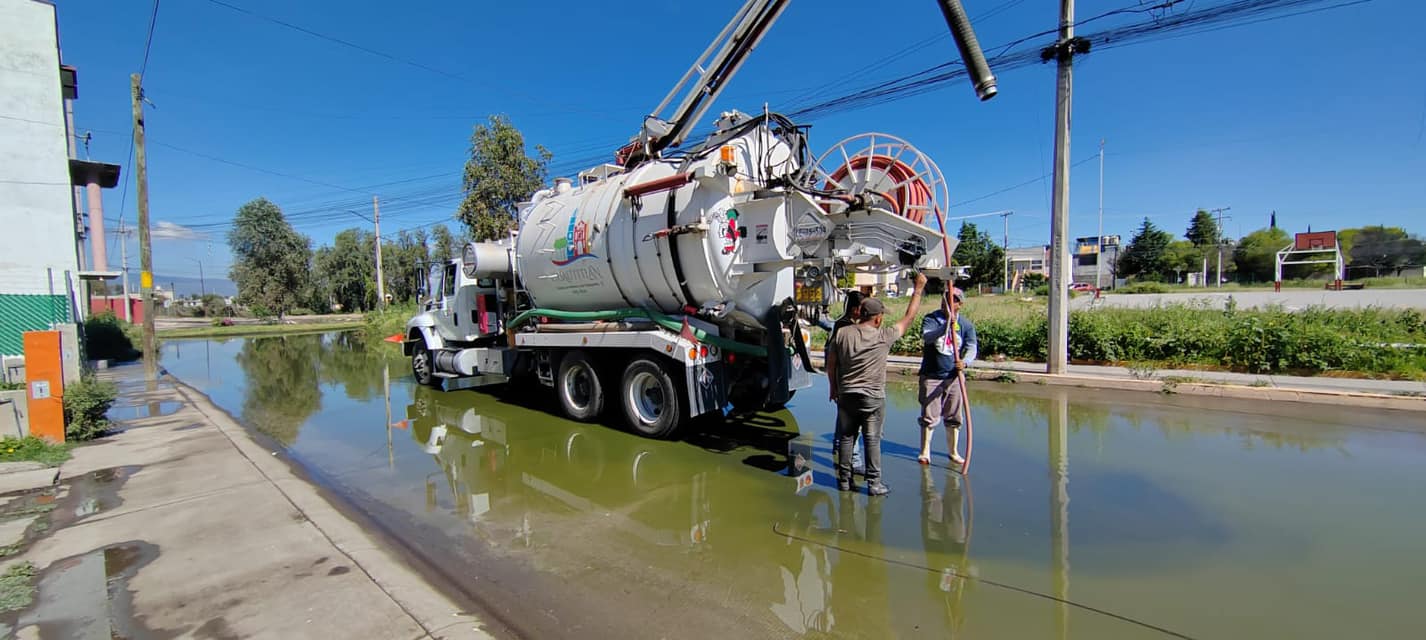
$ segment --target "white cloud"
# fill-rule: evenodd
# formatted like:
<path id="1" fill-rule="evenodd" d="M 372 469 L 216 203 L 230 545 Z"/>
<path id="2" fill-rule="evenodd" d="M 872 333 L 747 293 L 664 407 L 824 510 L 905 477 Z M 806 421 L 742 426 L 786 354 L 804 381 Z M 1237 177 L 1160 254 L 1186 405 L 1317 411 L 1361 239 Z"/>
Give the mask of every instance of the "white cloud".
<path id="1" fill-rule="evenodd" d="M 170 222 L 160 220 L 151 232 L 152 237 L 157 240 L 199 240 L 206 239 L 206 234 L 201 233 L 193 229 Z"/>

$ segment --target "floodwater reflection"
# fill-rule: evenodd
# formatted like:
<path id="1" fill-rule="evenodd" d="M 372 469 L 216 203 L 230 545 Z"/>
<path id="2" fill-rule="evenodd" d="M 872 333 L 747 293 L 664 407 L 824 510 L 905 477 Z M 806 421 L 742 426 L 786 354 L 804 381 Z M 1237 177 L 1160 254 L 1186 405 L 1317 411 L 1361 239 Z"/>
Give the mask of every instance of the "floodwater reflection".
<path id="1" fill-rule="evenodd" d="M 1371 629 L 1374 636 L 1412 636 L 1414 598 L 1426 585 L 1419 563 L 1426 518 L 1415 489 L 1426 484 L 1426 437 L 1371 428 L 1400 428 L 1403 414 L 1238 404 L 1212 400 L 1012 385 L 974 385 L 976 452 L 971 476 L 915 464 L 915 400 L 910 385 L 893 385 L 888 409 L 885 472 L 893 493 L 883 499 L 837 492 L 831 478 L 832 411 L 821 387 L 809 389 L 783 411 L 693 431 L 681 442 L 654 442 L 612 428 L 564 421 L 547 393 L 528 389 L 444 393 L 414 385 L 398 352 L 369 346 L 350 334 L 223 341 L 165 354 L 165 365 L 248 424 L 279 439 L 317 477 L 379 517 L 420 553 L 455 573 L 487 576 L 478 590 L 502 606 L 555 612 L 580 624 L 541 628 L 545 636 L 596 637 L 753 636 L 1118 638 L 1164 636 L 1143 623 L 1193 637 L 1329 637 Z M 544 576 L 537 590 L 512 587 L 516 575 Z"/>

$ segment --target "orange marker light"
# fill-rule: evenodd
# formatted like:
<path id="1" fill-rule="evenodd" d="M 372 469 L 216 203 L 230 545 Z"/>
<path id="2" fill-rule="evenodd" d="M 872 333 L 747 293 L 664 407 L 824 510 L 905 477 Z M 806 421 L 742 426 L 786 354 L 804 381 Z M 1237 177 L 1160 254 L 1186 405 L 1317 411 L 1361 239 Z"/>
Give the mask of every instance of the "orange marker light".
<path id="1" fill-rule="evenodd" d="M 726 164 L 732 164 L 735 160 L 735 148 L 732 146 L 723 146 L 720 150 L 720 161 Z"/>

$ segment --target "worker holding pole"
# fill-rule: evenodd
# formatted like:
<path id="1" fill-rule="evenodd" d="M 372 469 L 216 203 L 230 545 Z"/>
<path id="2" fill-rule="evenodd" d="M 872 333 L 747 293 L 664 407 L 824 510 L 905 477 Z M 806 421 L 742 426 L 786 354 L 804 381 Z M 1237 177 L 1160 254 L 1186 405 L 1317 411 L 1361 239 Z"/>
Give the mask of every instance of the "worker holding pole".
<path id="1" fill-rule="evenodd" d="M 974 326 L 968 318 L 961 316 L 960 310 L 964 300 L 964 291 L 952 287 L 944 296 L 941 308 L 927 315 L 922 323 L 923 356 L 918 378 L 918 397 L 922 410 L 918 421 L 921 427 L 919 463 L 930 464 L 932 436 L 937 422 L 944 424 L 947 432 L 950 460 L 953 465 L 964 466 L 966 460 L 958 453 L 964 396 L 960 378 L 965 368 L 977 358 L 978 342 Z"/>

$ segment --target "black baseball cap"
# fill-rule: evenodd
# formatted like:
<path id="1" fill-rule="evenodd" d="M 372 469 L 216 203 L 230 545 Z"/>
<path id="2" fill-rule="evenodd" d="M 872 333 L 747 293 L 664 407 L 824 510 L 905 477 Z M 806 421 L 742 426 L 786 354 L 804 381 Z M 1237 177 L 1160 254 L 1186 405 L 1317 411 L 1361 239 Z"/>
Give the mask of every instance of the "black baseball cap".
<path id="1" fill-rule="evenodd" d="M 866 298 L 860 304 L 860 313 L 863 318 L 867 318 L 883 314 L 885 310 L 883 304 L 878 300 L 874 298 Z"/>

